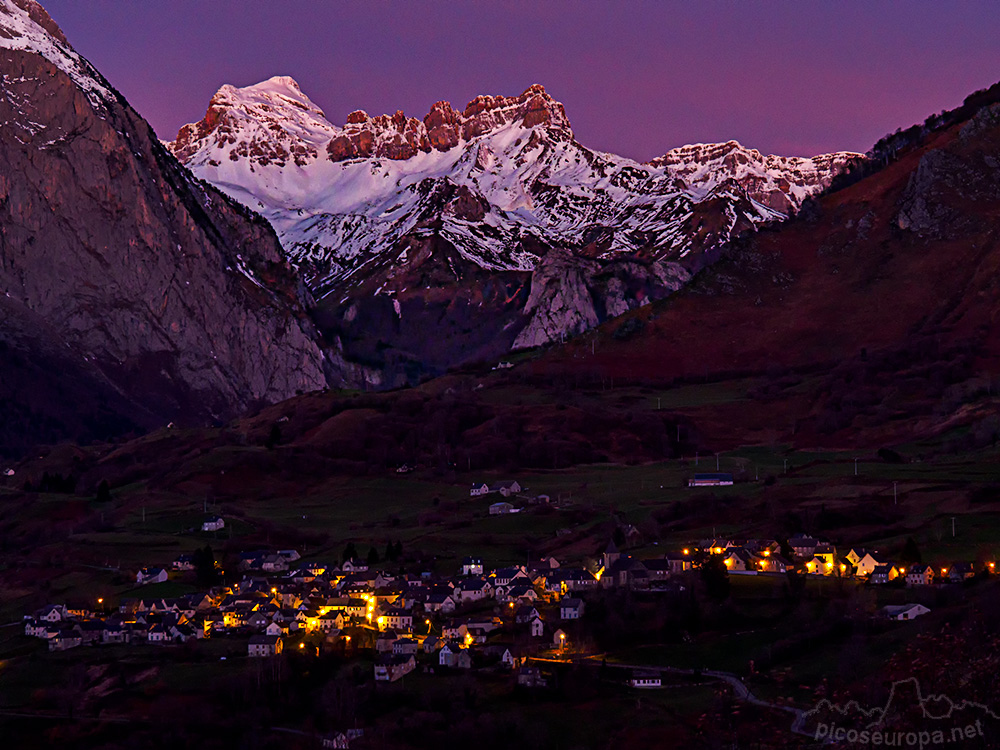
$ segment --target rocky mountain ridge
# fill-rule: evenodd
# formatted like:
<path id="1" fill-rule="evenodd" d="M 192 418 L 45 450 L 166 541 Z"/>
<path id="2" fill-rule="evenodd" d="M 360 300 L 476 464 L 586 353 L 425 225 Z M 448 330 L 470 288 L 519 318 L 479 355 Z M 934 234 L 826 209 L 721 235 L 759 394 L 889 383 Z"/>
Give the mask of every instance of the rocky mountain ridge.
<path id="1" fill-rule="evenodd" d="M 342 127 L 333 125 L 290 77 L 276 77 L 248 88 L 221 87 L 202 121 L 184 126 L 168 147 L 196 174 L 264 215 L 276 229 L 286 251 L 326 310 L 325 323 L 350 340 L 359 307 L 372 308 L 376 296 L 390 297 L 401 316 L 409 299 L 432 305 L 436 284 L 450 288 L 461 309 L 441 309 L 442 316 L 469 317 L 485 280 L 515 274 L 514 285 L 531 289 L 538 303 L 526 308 L 528 294 L 515 295 L 481 318 L 504 319 L 502 330 L 516 329 L 503 346 L 531 346 L 557 339 L 606 318 L 608 306 L 621 312 L 672 292 L 733 235 L 777 220 L 827 185 L 838 169 L 860 155 L 843 153 L 808 160 L 764 157 L 733 142 L 693 152 L 678 148 L 647 164 L 589 149 L 577 142 L 563 106 L 536 83 L 518 96 L 479 96 L 460 111 L 438 101 L 422 120 L 398 113 L 374 117 L 356 110 Z M 560 285 L 542 261 L 552 249 L 566 250 L 582 268 L 600 267 L 600 271 L 566 275 Z M 595 310 L 573 307 L 563 318 L 554 314 L 550 292 L 558 286 L 562 301 L 598 297 Z M 576 286 L 574 280 L 616 278 L 612 285 Z M 403 344 L 386 331 L 391 346 Z"/>

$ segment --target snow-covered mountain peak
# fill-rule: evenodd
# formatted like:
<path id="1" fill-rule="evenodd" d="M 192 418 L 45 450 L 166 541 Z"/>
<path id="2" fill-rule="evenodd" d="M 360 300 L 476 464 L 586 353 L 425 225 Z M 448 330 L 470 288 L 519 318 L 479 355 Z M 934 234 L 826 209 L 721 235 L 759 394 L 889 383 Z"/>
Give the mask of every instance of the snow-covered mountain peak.
<path id="1" fill-rule="evenodd" d="M 205 116 L 201 121 L 183 126 L 170 146 L 179 158 L 197 163 L 213 164 L 225 159 L 235 162 L 242 160 L 249 162 L 250 166 L 266 166 L 272 163 L 280 167 L 291 162 L 301 167 L 318 158 L 321 149 L 341 131 L 327 120 L 323 111 L 304 94 L 295 80 L 287 76 L 276 76 L 257 84 L 240 88 L 227 84 L 223 85 L 211 99 Z"/>
<path id="2" fill-rule="evenodd" d="M 797 208 L 806 197 L 816 191 L 816 185 L 827 186 L 834 176 L 853 160 L 864 158 L 862 154 L 851 152 L 839 152 L 807 158 L 766 155 L 755 149 L 747 148 L 734 139 L 721 143 L 698 143 L 675 148 L 648 162 L 649 166 L 662 169 L 681 181 L 683 185 L 701 195 L 709 194 L 723 180 L 735 179 L 753 199 L 775 210 L 785 213 Z"/>
<path id="3" fill-rule="evenodd" d="M 836 160 L 807 160 L 765 156 L 734 141 L 677 148 L 648 164 L 589 149 L 576 141 L 564 108 L 537 83 L 516 96 L 478 95 L 460 111 L 439 100 L 422 120 L 401 112 L 373 116 L 361 109 L 351 113 L 342 127 L 331 124 L 290 80 L 273 79 L 253 87 L 220 89 L 203 121 L 183 127 L 171 149 L 198 175 L 264 215 L 275 228 L 291 261 L 299 268 L 315 296 L 335 305 L 372 295 L 403 295 L 433 288 L 416 268 L 436 257 L 453 283 L 481 274 L 534 274 L 550 249 L 557 248 L 592 265 L 638 262 L 655 266 L 653 287 L 623 285 L 635 296 L 610 304 L 616 314 L 641 301 L 641 294 L 661 294 L 675 286 L 675 273 L 667 268 L 688 257 L 698 266 L 700 253 L 718 247 L 740 232 L 783 218 L 806 197 L 826 187 L 836 168 Z M 518 341 L 539 341 L 534 333 Z"/>

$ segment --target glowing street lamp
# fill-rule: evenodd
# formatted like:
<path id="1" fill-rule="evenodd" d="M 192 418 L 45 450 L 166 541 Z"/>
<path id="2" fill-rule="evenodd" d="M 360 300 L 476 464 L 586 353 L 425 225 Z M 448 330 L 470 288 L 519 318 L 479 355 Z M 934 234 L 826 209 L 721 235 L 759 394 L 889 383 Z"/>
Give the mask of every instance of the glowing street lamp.
<path id="1" fill-rule="evenodd" d="M 565 644 L 565 640 L 566 636 L 565 633 L 560 633 L 560 649 L 564 651 Z"/>

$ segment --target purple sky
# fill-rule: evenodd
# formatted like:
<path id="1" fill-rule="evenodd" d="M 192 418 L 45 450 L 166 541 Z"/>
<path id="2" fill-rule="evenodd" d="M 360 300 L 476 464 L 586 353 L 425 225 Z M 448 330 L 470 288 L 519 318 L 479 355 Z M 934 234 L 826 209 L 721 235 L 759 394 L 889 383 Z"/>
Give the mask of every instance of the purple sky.
<path id="1" fill-rule="evenodd" d="M 328 0 L 175 0 L 151 2 L 41 0 L 79 52 L 89 58 L 153 126 L 161 138 L 173 138 L 180 125 L 202 118 L 210 97 L 221 84 L 248 85 L 278 74 L 292 76 L 337 125 L 355 108 L 374 114 L 399 110 L 421 118 L 439 98 L 460 108 L 478 93 L 516 94 L 537 81 L 565 106 L 578 140 L 588 146 L 644 160 L 686 143 L 735 139 L 766 152 L 803 156 L 833 150 L 866 150 L 882 135 L 959 104 L 968 93 L 1000 80 L 1000 2 L 802 0 L 798 2 L 550 0 L 534 2 L 459 0 L 379 0 L 343 2 Z"/>

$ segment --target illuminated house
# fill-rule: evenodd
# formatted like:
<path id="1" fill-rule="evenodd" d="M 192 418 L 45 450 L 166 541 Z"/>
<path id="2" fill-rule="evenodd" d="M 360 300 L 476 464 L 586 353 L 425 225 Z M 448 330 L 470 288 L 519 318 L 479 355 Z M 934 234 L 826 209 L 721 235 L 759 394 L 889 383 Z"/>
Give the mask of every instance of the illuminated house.
<path id="1" fill-rule="evenodd" d="M 871 573 L 868 580 L 873 584 L 885 584 L 896 579 L 899 575 L 898 569 L 894 566 L 888 563 L 877 566 Z"/>
<path id="2" fill-rule="evenodd" d="M 856 565 L 856 571 L 858 576 L 870 576 L 877 567 L 888 564 L 889 561 L 876 557 L 874 553 L 868 552 Z"/>
<path id="3" fill-rule="evenodd" d="M 811 559 L 815 553 L 816 549 L 821 545 L 820 541 L 812 537 L 799 535 L 791 538 L 787 541 L 797 558 Z"/>
<path id="4" fill-rule="evenodd" d="M 248 645 L 248 656 L 259 658 L 275 656 L 281 653 L 283 649 L 283 641 L 280 636 L 268 635 L 255 635 L 250 638 Z"/>
<path id="5" fill-rule="evenodd" d="M 463 559 L 462 566 L 462 576 L 475 575 L 479 576 L 483 575 L 483 566 L 481 558 L 467 557 Z"/>
<path id="6" fill-rule="evenodd" d="M 934 571 L 931 566 L 923 564 L 915 564 L 910 567 L 906 574 L 906 582 L 908 586 L 929 585 L 933 583 L 934 579 Z"/>

